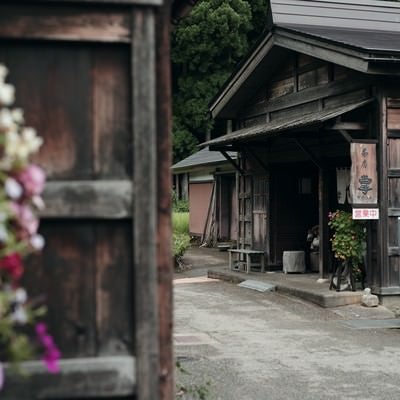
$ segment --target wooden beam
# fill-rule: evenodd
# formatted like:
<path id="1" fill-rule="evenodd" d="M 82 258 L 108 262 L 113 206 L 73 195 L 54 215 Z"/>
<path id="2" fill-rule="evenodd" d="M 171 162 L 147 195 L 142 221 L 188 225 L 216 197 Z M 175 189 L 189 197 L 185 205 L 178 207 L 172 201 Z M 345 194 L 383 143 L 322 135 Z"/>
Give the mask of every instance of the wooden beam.
<path id="1" fill-rule="evenodd" d="M 345 139 L 348 143 L 352 143 L 353 139 L 351 136 L 351 135 L 348 134 L 346 130 L 341 129 L 337 131 L 341 132 L 340 133 Z"/>
<path id="2" fill-rule="evenodd" d="M 344 122 L 338 121 L 333 124 L 333 125 L 328 128 L 331 130 L 367 130 L 367 125 L 366 123 L 354 122 Z"/>
<path id="3" fill-rule="evenodd" d="M 289 108 L 318 100 L 324 98 L 336 96 L 342 94 L 353 92 L 367 87 L 369 81 L 365 78 L 361 77 L 356 80 L 349 82 L 338 82 L 334 81 L 320 87 L 311 87 L 298 92 L 266 101 L 252 107 L 250 111 L 246 113 L 246 117 L 255 117 L 268 112 L 278 111 L 285 108 Z"/>
<path id="4" fill-rule="evenodd" d="M 113 43 L 116 42 L 129 43 L 131 40 L 131 32 L 130 15 L 119 8 L 113 7 L 108 7 L 100 9 L 95 9 L 91 7 L 80 8 L 79 11 L 70 6 L 63 5 L 51 6 L 22 4 L 17 7 L 6 4 L 0 5 L 0 38 L 11 39 L 20 39 L 72 41 L 107 42 Z"/>
<path id="5" fill-rule="evenodd" d="M 297 139 L 295 138 L 292 139 L 297 145 L 310 159 L 319 169 L 323 169 L 323 163 L 312 153 L 310 149 L 309 149 L 302 143 Z"/>
<path id="6" fill-rule="evenodd" d="M 40 3 L 38 2 L 45 3 L 67 3 L 71 4 L 73 3 L 96 4 L 111 4 L 134 5 L 148 6 L 157 5 L 161 5 L 163 0 L 31 0 L 32 3 Z M 13 0 L 13 2 L 22 2 L 27 0 Z"/>
<path id="7" fill-rule="evenodd" d="M 1 394 L 1 400 L 51 399 L 74 398 L 107 398 L 131 396 L 135 391 L 135 359 L 131 356 L 112 356 L 110 357 L 97 357 L 64 359 L 60 359 L 60 373 L 53 375 L 49 380 L 49 375 L 43 367 L 42 361 L 30 361 L 21 363 L 21 368 L 27 374 L 21 375 L 13 373 L 12 366 L 6 364 L 7 378 L 7 384 Z"/>
<path id="8" fill-rule="evenodd" d="M 129 218 L 132 214 L 132 206 L 133 190 L 131 181 L 51 181 L 46 184 L 43 196 L 46 206 L 44 210 L 39 213 L 42 218 L 90 218 L 113 219 Z"/>
<path id="9" fill-rule="evenodd" d="M 244 174 L 244 171 L 240 168 L 239 164 L 236 163 L 230 156 L 226 151 L 220 151 L 222 155 L 226 158 L 229 163 L 231 163 L 236 170 L 242 175 Z"/>
<path id="10" fill-rule="evenodd" d="M 252 148 L 248 148 L 246 147 L 245 149 L 257 162 L 264 170 L 265 172 L 269 172 L 269 166 L 265 163 L 263 161 L 255 152 Z"/>
<path id="11" fill-rule="evenodd" d="M 132 67 L 133 117 L 132 125 L 133 131 L 133 174 L 135 191 L 133 227 L 134 237 L 134 258 L 135 316 L 131 316 L 135 321 L 136 335 L 135 350 L 137 362 L 137 399 L 142 400 L 160 400 L 159 339 L 159 330 L 157 266 L 157 135 L 156 120 L 157 116 L 156 107 L 156 66 L 155 51 L 156 45 L 155 18 L 154 9 L 144 7 L 132 10 L 133 31 L 132 36 L 132 54 L 131 63 Z"/>
<path id="12" fill-rule="evenodd" d="M 350 49 L 337 45 L 321 41 L 310 37 L 302 36 L 297 33 L 288 31 L 281 27 L 276 30 L 274 39 L 274 43 L 279 46 L 305 54 L 353 69 L 364 73 L 368 71 L 368 55 L 364 52 Z"/>

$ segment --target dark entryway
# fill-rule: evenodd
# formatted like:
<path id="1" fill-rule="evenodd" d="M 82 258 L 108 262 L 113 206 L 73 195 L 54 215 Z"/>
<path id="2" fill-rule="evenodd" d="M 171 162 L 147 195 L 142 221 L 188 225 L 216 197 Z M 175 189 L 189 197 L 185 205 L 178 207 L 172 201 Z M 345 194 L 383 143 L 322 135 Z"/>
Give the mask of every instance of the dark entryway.
<path id="1" fill-rule="evenodd" d="M 306 242 L 307 232 L 310 228 L 319 223 L 318 192 L 318 171 L 317 167 L 310 163 L 292 163 L 294 164 L 275 165 L 271 170 L 271 226 L 275 227 L 271 231 L 271 251 L 270 261 L 274 264 L 282 264 L 282 259 L 283 251 L 300 250 L 306 250 Z"/>

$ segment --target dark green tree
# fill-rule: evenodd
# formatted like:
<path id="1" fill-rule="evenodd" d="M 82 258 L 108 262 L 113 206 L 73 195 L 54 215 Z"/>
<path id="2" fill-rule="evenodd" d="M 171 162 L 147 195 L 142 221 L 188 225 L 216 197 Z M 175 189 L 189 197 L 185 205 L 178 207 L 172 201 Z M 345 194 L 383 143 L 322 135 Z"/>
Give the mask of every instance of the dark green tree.
<path id="1" fill-rule="evenodd" d="M 174 79 L 173 107 L 174 113 L 174 161 L 178 161 L 195 151 L 197 142 L 202 142 L 213 129 L 213 123 L 208 115 L 208 104 L 232 72 L 238 61 L 244 57 L 256 39 L 262 32 L 266 24 L 267 0 L 201 0 L 193 9 L 190 15 L 180 22 L 173 33 L 172 56 Z"/>

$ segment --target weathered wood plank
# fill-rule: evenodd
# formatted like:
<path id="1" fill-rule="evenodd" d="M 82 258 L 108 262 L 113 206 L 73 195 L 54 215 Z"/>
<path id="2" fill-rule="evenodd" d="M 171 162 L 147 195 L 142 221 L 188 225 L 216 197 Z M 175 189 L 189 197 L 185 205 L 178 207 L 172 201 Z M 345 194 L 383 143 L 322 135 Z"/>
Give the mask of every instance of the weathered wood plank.
<path id="1" fill-rule="evenodd" d="M 22 369 L 27 372 L 29 376 L 20 376 L 14 373 L 7 374 L 7 383 L 1 395 L 1 400 L 17 400 L 47 399 L 84 398 L 103 398 L 107 396 L 130 396 L 135 393 L 135 359 L 130 356 L 83 358 L 60 361 L 61 372 L 50 378 L 41 361 L 22 362 Z M 11 369 L 7 364 L 6 373 Z"/>
<path id="2" fill-rule="evenodd" d="M 326 98 L 355 91 L 367 85 L 365 78 L 361 78 L 350 82 L 331 82 L 323 86 L 305 89 L 300 92 L 291 94 L 291 95 L 271 100 L 268 102 L 261 102 L 251 107 L 243 113 L 243 116 L 252 117 L 286 108 L 291 107 L 318 100 L 322 98 Z"/>
<path id="3" fill-rule="evenodd" d="M 390 130 L 399 130 L 400 128 L 400 108 L 388 108 L 387 113 L 387 128 Z"/>
<path id="4" fill-rule="evenodd" d="M 160 5 L 162 4 L 162 0 L 33 0 L 33 1 L 53 3 L 82 3 L 105 4 L 115 4 L 136 5 Z M 25 1 L 23 0 L 13 0 L 16 1 Z"/>
<path id="5" fill-rule="evenodd" d="M 133 91 L 134 179 L 135 190 L 141 194 L 135 197 L 134 208 L 134 246 L 135 250 L 134 267 L 135 271 L 136 325 L 136 338 L 137 378 L 138 398 L 142 400 L 156 400 L 160 398 L 159 387 L 159 326 L 157 284 L 157 245 L 156 241 L 157 229 L 156 211 L 157 185 L 157 164 L 156 159 L 157 149 L 155 60 L 155 22 L 154 9 L 142 8 L 132 13 L 133 21 L 132 52 Z"/>
<path id="6" fill-rule="evenodd" d="M 130 43 L 131 33 L 130 18 L 129 14 L 120 8 L 110 7 L 100 9 L 90 8 L 79 8 L 63 5 L 19 5 L 18 8 L 3 3 L 0 7 L 0 37 L 5 38 L 58 40 L 65 41 L 123 42 Z"/>
<path id="7" fill-rule="evenodd" d="M 44 218 L 87 218 L 118 219 L 130 217 L 132 214 L 132 206 L 133 190 L 131 181 L 56 181 L 47 183 L 44 193 L 44 199 L 47 207 L 39 214 Z"/>
<path id="8" fill-rule="evenodd" d="M 131 80 L 129 68 L 129 48 L 125 46 L 113 46 L 106 45 L 99 49 L 93 55 L 92 79 L 93 105 L 92 109 L 93 143 L 93 169 L 95 178 L 111 179 L 124 179 L 132 177 L 132 155 L 130 150 L 132 145 L 130 113 L 131 105 L 131 98 L 129 89 Z"/>
<path id="9" fill-rule="evenodd" d="M 132 266 L 134 256 L 131 247 L 132 239 L 132 228 L 130 220 L 124 221 L 109 221 L 97 222 L 94 228 L 96 241 L 95 257 L 96 307 L 97 352 L 101 355 L 126 355 L 131 353 L 133 347 L 134 329 L 134 320 L 126 317 L 132 314 L 134 309 L 133 276 Z"/>
<path id="10" fill-rule="evenodd" d="M 41 43 L 35 46 L 23 41 L 14 42 L 10 41 L 2 41 L 0 48 L 0 59 L 10 70 L 10 79 L 16 87 L 17 99 L 16 105 L 24 109 L 27 125 L 35 127 L 44 140 L 44 144 L 34 159 L 38 163 L 46 167 L 46 173 L 53 179 L 90 179 L 92 175 L 92 159 L 90 109 L 91 77 L 90 79 L 91 62 L 90 51 L 96 51 L 87 45 L 68 46 L 67 44 Z"/>
<path id="11" fill-rule="evenodd" d="M 96 313 L 94 280 L 95 272 L 94 258 L 95 242 L 93 224 L 89 221 L 78 223 L 64 219 L 61 225 L 58 221 L 42 221 L 40 231 L 46 239 L 46 245 L 41 254 L 30 257 L 24 278 L 24 285 L 32 297 L 46 295 L 46 304 L 48 308 L 47 321 L 64 358 L 92 357 L 96 355 Z"/>

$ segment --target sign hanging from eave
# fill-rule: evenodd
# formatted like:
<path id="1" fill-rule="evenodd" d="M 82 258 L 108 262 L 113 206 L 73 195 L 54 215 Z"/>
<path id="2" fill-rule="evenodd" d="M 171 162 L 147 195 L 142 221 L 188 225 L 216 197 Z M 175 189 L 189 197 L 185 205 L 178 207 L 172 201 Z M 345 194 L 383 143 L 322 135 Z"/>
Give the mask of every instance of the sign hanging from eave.
<path id="1" fill-rule="evenodd" d="M 362 205 L 366 204 L 377 205 L 378 199 L 378 182 L 377 173 L 376 150 L 376 143 L 362 143 L 359 142 L 350 144 L 352 166 L 351 164 L 350 191 L 353 205 Z"/>

